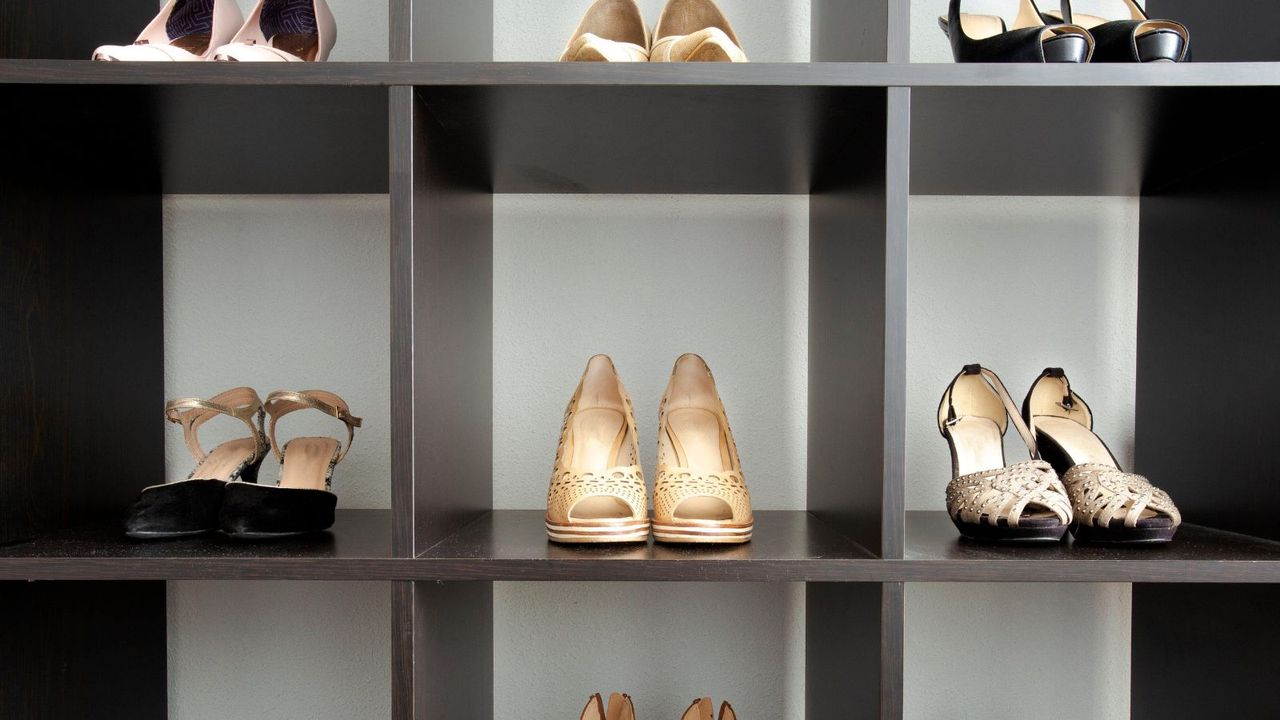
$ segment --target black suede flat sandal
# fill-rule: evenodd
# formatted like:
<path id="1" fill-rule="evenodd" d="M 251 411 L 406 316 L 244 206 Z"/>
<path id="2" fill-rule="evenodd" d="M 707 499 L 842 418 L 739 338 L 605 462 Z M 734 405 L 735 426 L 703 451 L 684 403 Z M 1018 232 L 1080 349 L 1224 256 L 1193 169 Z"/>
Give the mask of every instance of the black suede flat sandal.
<path id="1" fill-rule="evenodd" d="M 956 62 L 1005 63 L 1087 63 L 1094 53 L 1095 41 L 1088 31 L 1079 25 L 1059 23 L 1047 23 L 1033 0 L 1019 0 L 1019 11 L 1010 27 L 1000 16 L 961 13 L 961 0 L 951 0 L 948 16 L 939 18 L 940 27 L 950 40 Z"/>
<path id="2" fill-rule="evenodd" d="M 333 470 L 351 448 L 355 428 L 362 426 L 362 420 L 352 415 L 345 401 L 334 393 L 317 390 L 299 391 L 275 391 L 268 396 L 266 406 L 270 421 L 267 432 L 271 447 L 281 463 L 280 482 L 275 486 L 240 484 L 228 487 L 223 499 L 219 522 L 221 530 L 229 536 L 240 539 L 273 539 L 326 530 L 333 525 L 337 497 L 331 490 Z M 282 448 L 276 441 L 276 423 L 284 416 L 301 409 L 318 410 L 346 424 L 348 437 L 345 448 L 337 439 L 326 437 L 300 437 L 289 440 Z"/>
<path id="3" fill-rule="evenodd" d="M 184 481 L 151 486 L 144 489 L 131 508 L 126 523 L 126 535 L 137 539 L 160 539 L 193 536 L 218 529 L 219 512 L 227 485 L 245 485 L 256 483 L 259 468 L 267 453 L 267 443 L 263 430 L 263 405 L 256 391 L 247 387 L 240 387 L 219 394 L 209 399 L 185 398 L 167 402 L 165 412 L 166 419 L 183 427 L 185 443 L 198 464 Z M 224 442 L 206 454 L 198 439 L 199 429 L 208 421 L 221 415 L 232 417 L 244 423 L 250 429 L 250 436 Z"/>

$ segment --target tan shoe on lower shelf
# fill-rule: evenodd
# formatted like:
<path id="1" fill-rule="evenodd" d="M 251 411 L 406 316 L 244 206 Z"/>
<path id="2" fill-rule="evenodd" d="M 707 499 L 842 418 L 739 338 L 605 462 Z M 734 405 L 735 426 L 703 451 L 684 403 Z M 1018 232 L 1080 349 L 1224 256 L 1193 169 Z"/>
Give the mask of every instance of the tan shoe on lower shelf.
<path id="1" fill-rule="evenodd" d="M 713 716 L 714 704 L 710 697 L 705 697 L 694 701 L 682 716 L 681 720 L 716 720 L 716 716 Z M 737 720 L 735 712 L 729 702 L 722 702 L 717 720 Z"/>
<path id="2" fill-rule="evenodd" d="M 625 694 L 612 693 L 606 706 L 600 694 L 592 695 L 580 716 L 580 720 L 635 720 L 635 713 L 633 704 L 630 696 Z"/>
<path id="3" fill-rule="evenodd" d="M 637 433 L 631 401 L 610 357 L 596 354 L 590 361 L 566 410 L 547 498 L 546 529 L 551 540 L 568 543 L 647 542 L 650 526 L 647 510 L 647 489 L 638 458 Z"/>
<path id="4" fill-rule="evenodd" d="M 559 61 L 614 62 L 645 62 L 649 60 L 650 38 L 648 27 L 635 0 L 596 0 L 587 10 L 562 54 Z"/>
<path id="5" fill-rule="evenodd" d="M 669 0 L 663 10 L 654 32 L 654 39 L 649 58 L 651 62 L 748 62 L 747 56 L 741 48 L 741 43 L 727 18 L 713 0 Z"/>
<path id="6" fill-rule="evenodd" d="M 711 372 L 705 361 L 696 354 L 685 354 L 678 359 L 660 406 L 657 476 L 655 481 L 653 531 L 656 540 L 677 543 L 743 543 L 752 539 L 753 517 L 750 497 L 743 475 L 737 447 Z"/>

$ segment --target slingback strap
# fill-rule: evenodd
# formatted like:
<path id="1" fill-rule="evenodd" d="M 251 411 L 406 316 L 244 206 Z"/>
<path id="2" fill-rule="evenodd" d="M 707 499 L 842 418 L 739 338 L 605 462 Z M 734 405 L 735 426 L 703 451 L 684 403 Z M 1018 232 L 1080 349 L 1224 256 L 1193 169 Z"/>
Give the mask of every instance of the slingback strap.
<path id="1" fill-rule="evenodd" d="M 347 443 L 341 450 L 335 462 L 341 462 L 351 447 L 354 437 L 354 429 L 362 426 L 362 419 L 351 414 L 347 404 L 342 398 L 331 392 L 319 390 L 308 390 L 304 391 L 275 391 L 269 394 L 266 403 L 266 411 L 271 416 L 267 432 L 271 447 L 278 460 L 283 462 L 284 456 L 276 438 L 276 426 L 279 419 L 297 410 L 308 409 L 318 410 L 337 419 L 346 425 L 348 433 Z"/>
<path id="2" fill-rule="evenodd" d="M 1092 413 L 1087 403 L 1072 388 L 1069 379 L 1062 368 L 1049 367 L 1044 369 L 1030 387 L 1022 405 L 1022 417 L 1029 423 L 1033 422 L 1033 416 L 1055 416 L 1073 420 L 1091 431 L 1093 427 Z M 1048 405 L 1048 398 L 1042 398 L 1036 408 L 1032 406 L 1038 388 L 1046 381 L 1055 382 L 1057 389 L 1053 394 L 1057 400 Z"/>
<path id="3" fill-rule="evenodd" d="M 947 411 L 944 426 L 939 429 L 945 435 L 945 428 L 955 423 L 958 419 L 952 400 L 952 395 L 955 383 L 961 376 L 972 375 L 980 376 L 1000 400 L 1009 419 L 1013 424 L 1026 445 L 1033 460 L 1039 460 L 1039 455 L 1035 438 L 1033 421 L 1029 418 L 1024 422 L 1018 407 L 999 377 L 993 372 L 977 364 L 966 365 L 947 387 L 944 395 Z"/>
<path id="4" fill-rule="evenodd" d="M 165 416 L 167 420 L 183 427 L 184 439 L 188 449 L 198 462 L 203 462 L 208 456 L 199 442 L 198 430 L 204 423 L 220 414 L 232 417 L 245 423 L 256 442 L 254 455 L 251 462 L 257 461 L 265 452 L 266 444 L 262 428 L 264 407 L 256 391 L 248 387 L 240 387 L 225 391 L 207 400 L 196 398 L 182 398 L 171 400 L 165 405 Z M 254 425 L 253 418 L 256 414 L 259 423 Z"/>

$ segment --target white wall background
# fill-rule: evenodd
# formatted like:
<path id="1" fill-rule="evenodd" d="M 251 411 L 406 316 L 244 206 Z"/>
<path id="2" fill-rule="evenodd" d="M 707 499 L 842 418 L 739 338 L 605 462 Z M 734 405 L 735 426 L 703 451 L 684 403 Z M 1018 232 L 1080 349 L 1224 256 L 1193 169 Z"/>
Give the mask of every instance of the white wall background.
<path id="1" fill-rule="evenodd" d="M 495 199 L 495 504 L 499 507 L 540 507 L 563 408 L 590 353 L 613 353 L 636 402 L 644 460 L 651 469 L 656 403 L 675 355 L 688 349 L 705 353 L 715 370 L 739 439 L 757 508 L 803 507 L 806 325 L 807 207 L 804 198 L 501 196 Z M 387 201 L 385 197 L 173 196 L 165 204 L 166 391 L 169 396 L 207 394 L 248 382 L 264 393 L 277 387 L 325 387 L 337 390 L 367 422 L 336 478 L 341 507 L 386 507 L 389 501 Z M 913 199 L 908 352 L 908 507 L 940 510 L 948 469 L 945 445 L 930 424 L 938 394 L 960 364 L 979 360 L 998 370 L 1017 395 L 1045 364 L 1063 364 L 1099 414 L 1099 427 L 1123 460 L 1132 447 L 1137 201 L 1053 198 L 917 198 Z M 675 717 L 695 694 L 727 695 L 747 719 L 801 718 L 803 706 L 803 586 L 499 583 L 495 590 L 496 717 L 574 718 L 590 691 L 625 690 L 635 695 L 643 718 Z M 390 710 L 389 589 L 385 584 L 170 582 L 170 716 L 178 720 L 386 718 Z M 1067 585 L 909 585 L 906 712 L 909 718 L 1022 717 L 1027 707 L 1069 707 L 1082 717 L 1128 717 L 1128 587 Z M 552 60 L 568 38 L 587 0 L 495 0 L 495 59 Z M 720 0 L 755 61 L 806 61 L 809 21 L 807 0 Z M 341 31 L 333 60 L 386 59 L 386 3 L 331 0 Z M 951 60 L 935 18 L 943 0 L 912 0 L 913 61 Z M 191 464 L 177 433 L 169 433 L 167 463 L 171 480 L 184 476 Z M 1013 1 L 971 0 L 972 10 L 1012 11 Z M 662 0 L 642 0 L 648 18 L 655 22 Z"/>

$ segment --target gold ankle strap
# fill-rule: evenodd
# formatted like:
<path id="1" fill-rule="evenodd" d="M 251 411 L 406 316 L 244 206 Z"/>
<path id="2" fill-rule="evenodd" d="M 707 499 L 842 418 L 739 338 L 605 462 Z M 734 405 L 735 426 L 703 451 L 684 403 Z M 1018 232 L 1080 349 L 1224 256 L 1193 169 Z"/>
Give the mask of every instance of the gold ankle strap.
<path id="1" fill-rule="evenodd" d="M 354 429 L 362 426 L 362 419 L 352 415 L 346 402 L 339 396 L 331 392 L 319 390 L 305 391 L 275 391 L 269 394 L 266 403 L 266 411 L 271 417 L 267 432 L 271 447 L 278 460 L 283 461 L 283 452 L 277 442 L 276 435 L 276 426 L 279 419 L 295 411 L 303 409 L 313 409 L 318 410 L 339 420 L 347 426 L 348 437 L 346 445 L 341 449 L 336 462 L 341 462 L 351 447 L 354 437 Z"/>
<path id="2" fill-rule="evenodd" d="M 255 441 L 255 450 L 252 461 L 257 461 L 265 450 L 266 443 L 262 428 L 264 407 L 261 400 L 254 389 L 247 387 L 239 387 L 220 393 L 207 400 L 196 398 L 182 398 L 171 400 L 165 405 L 165 416 L 167 420 L 183 427 L 184 439 L 188 449 L 198 462 L 203 462 L 207 456 L 199 441 L 198 430 L 204 423 L 220 414 L 232 417 L 245 423 Z M 253 421 L 255 414 L 259 420 L 256 426 Z"/>

